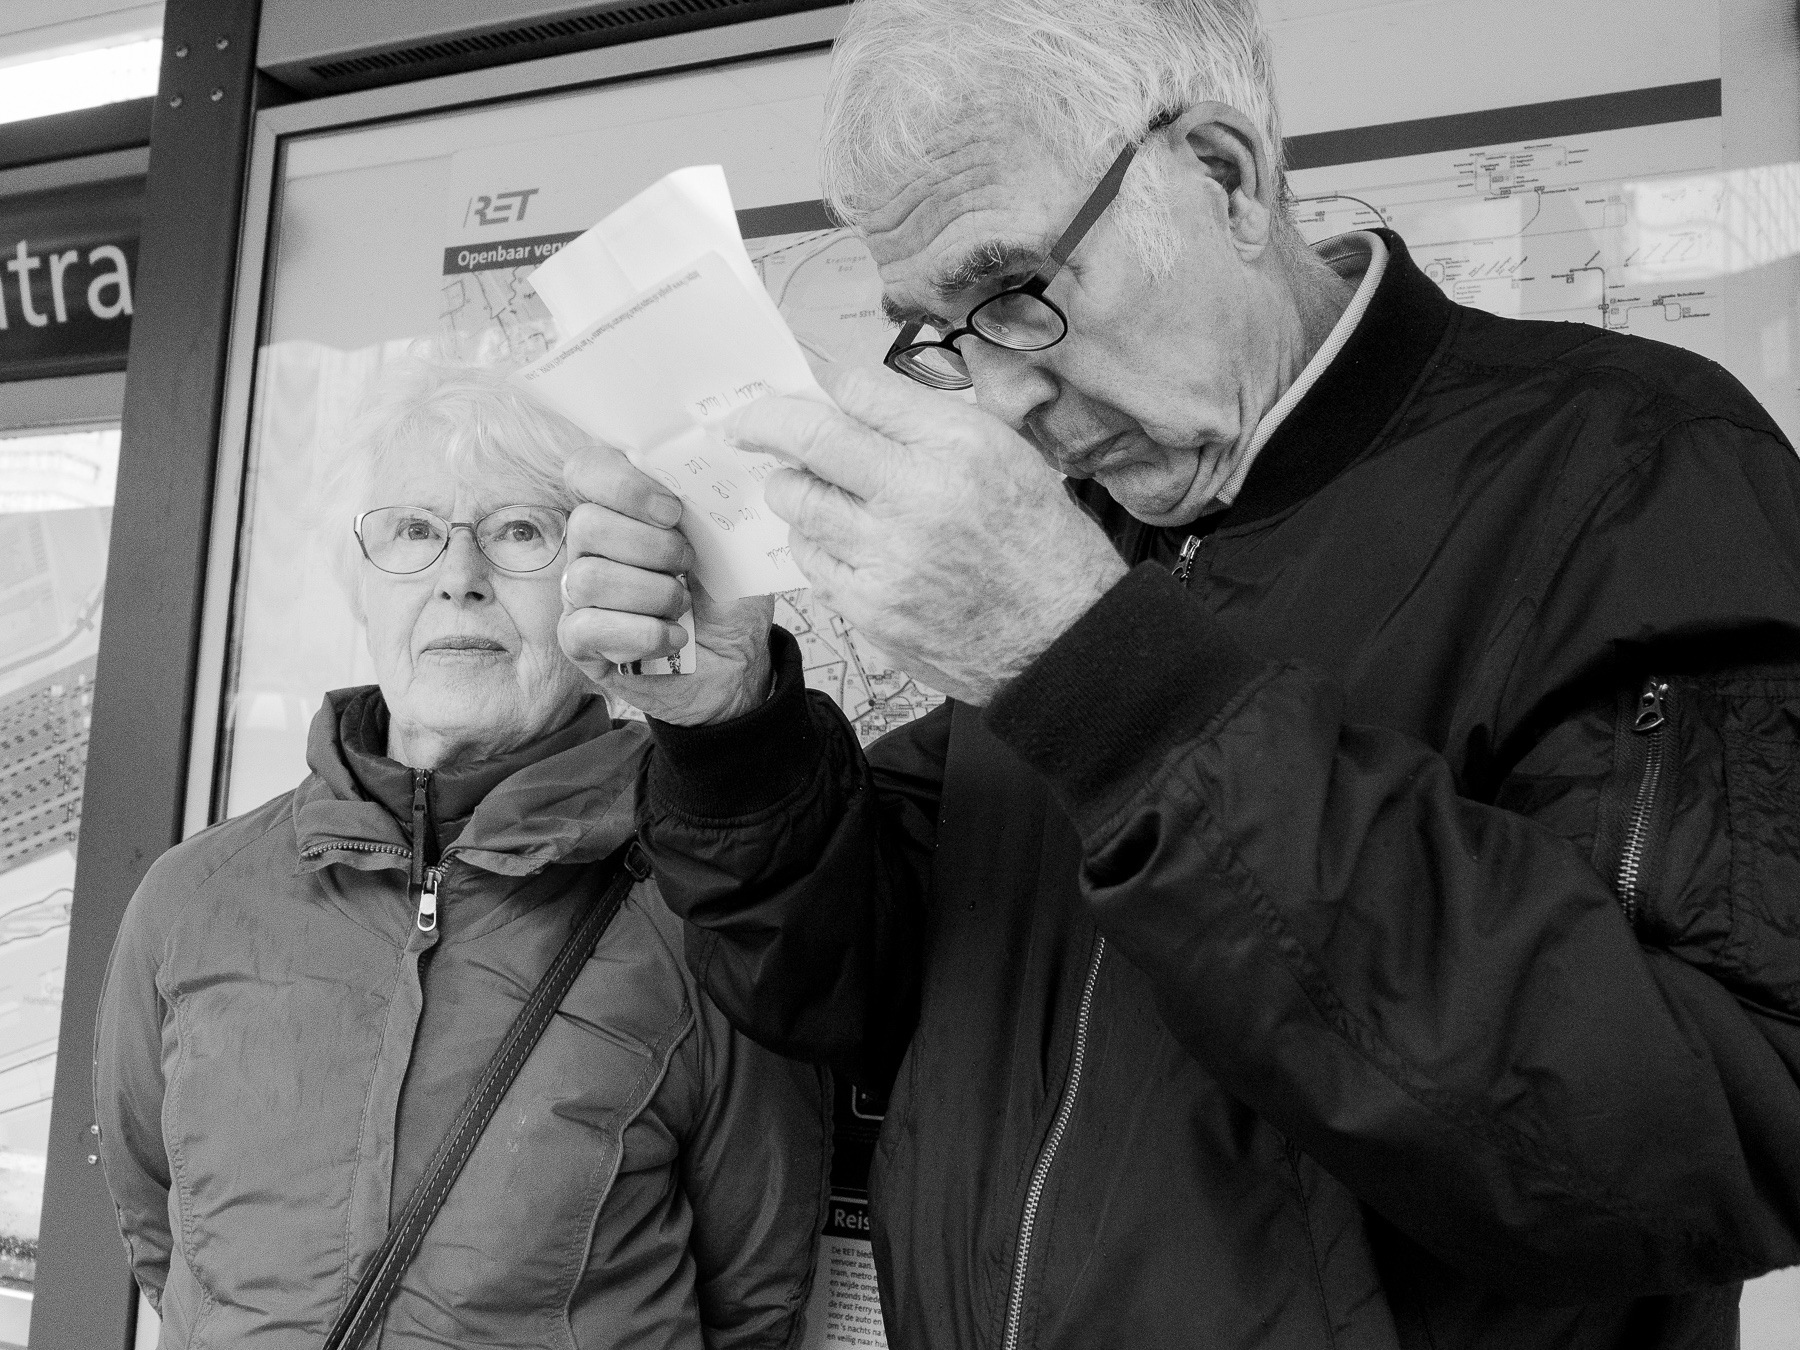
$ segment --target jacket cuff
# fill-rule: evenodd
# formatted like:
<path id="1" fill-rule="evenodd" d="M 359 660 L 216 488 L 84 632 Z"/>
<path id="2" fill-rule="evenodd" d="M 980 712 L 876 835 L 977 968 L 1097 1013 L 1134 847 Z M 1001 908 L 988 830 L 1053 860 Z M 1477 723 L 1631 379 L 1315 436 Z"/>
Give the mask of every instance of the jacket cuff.
<path id="1" fill-rule="evenodd" d="M 1000 693 L 983 714 L 989 729 L 1042 775 L 1084 836 L 1100 828 L 1160 766 L 1173 747 L 1198 737 L 1206 726 L 1267 664 L 1231 640 L 1213 615 L 1161 566 L 1145 562 L 1130 572 Z"/>
<path id="2" fill-rule="evenodd" d="M 778 626 L 771 627 L 769 640 L 774 684 L 762 706 L 725 722 L 688 727 L 647 718 L 654 744 L 647 771 L 646 793 L 651 806 L 702 819 L 732 819 L 774 807 L 816 774 L 824 747 L 808 713 L 801 655 L 794 637 Z"/>

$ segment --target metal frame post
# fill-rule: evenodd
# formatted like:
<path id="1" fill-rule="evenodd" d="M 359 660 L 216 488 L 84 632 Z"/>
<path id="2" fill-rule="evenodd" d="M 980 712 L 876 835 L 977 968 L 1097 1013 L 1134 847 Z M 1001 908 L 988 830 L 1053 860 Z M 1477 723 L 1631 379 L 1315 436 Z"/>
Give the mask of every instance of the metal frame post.
<path id="1" fill-rule="evenodd" d="M 141 238 L 118 479 L 63 1000 L 31 1339 L 34 1350 L 126 1350 L 134 1333 L 136 1298 L 97 1156 L 91 1084 L 95 1016 L 112 942 L 127 902 L 152 861 L 181 838 L 196 661 L 244 177 L 257 95 L 255 52 L 260 0 L 168 0 L 159 87 L 151 127 L 150 167 Z"/>

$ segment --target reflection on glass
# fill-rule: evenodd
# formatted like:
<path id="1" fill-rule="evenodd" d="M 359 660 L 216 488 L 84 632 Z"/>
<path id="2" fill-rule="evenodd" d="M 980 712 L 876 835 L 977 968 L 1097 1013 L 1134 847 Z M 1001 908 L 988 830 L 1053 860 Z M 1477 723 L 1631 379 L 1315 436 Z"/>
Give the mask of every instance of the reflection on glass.
<path id="1" fill-rule="evenodd" d="M 116 429 L 0 437 L 0 1343 L 25 1344 L 36 1257 L 75 858 L 119 438 Z"/>
<path id="2" fill-rule="evenodd" d="M 1710 278 L 1735 274 L 1800 255 L 1800 163 L 1782 163 L 1681 178 L 1628 184 L 1632 251 L 1647 274 L 1673 280 Z"/>

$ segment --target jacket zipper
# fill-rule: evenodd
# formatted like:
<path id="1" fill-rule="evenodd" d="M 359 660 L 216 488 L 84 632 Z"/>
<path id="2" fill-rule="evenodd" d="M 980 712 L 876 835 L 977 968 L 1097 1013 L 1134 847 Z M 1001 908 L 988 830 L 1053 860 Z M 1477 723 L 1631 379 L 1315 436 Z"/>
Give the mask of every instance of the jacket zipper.
<path id="1" fill-rule="evenodd" d="M 302 851 L 299 856 L 303 859 L 310 859 L 335 850 L 355 851 L 385 854 L 401 857 L 410 857 L 409 850 L 395 846 L 362 841 L 344 840 L 334 840 L 312 846 Z"/>
<path id="2" fill-rule="evenodd" d="M 1078 1009 L 1073 1050 L 1067 1079 L 1050 1131 L 1034 1165 L 1015 1239 L 1015 1252 L 1007 1303 L 1001 1350 L 1018 1350 L 1022 1327 L 1026 1283 L 1037 1218 L 1052 1167 L 1071 1118 L 1080 1087 L 1091 1018 L 1093 998 L 1106 945 L 1104 935 L 1097 933 Z M 1185 540 L 1171 574 L 1186 589 L 1199 554 L 1207 537 L 1195 534 Z"/>
<path id="3" fill-rule="evenodd" d="M 1172 577 L 1185 588 L 1188 587 L 1197 556 L 1203 541 L 1203 535 L 1190 535 L 1181 548 L 1177 561 L 1172 569 Z"/>
<path id="4" fill-rule="evenodd" d="M 427 933 L 435 931 L 437 923 L 438 891 L 446 868 L 441 865 L 425 869 L 419 898 L 416 924 L 420 932 Z"/>
<path id="5" fill-rule="evenodd" d="M 434 932 L 437 925 L 438 892 L 455 850 L 447 851 L 440 865 L 423 868 L 418 903 L 417 924 L 421 932 Z M 395 846 L 359 841 L 344 840 L 315 845 L 299 854 L 302 859 L 312 858 L 333 850 L 358 851 L 404 857 L 412 857 L 410 851 Z"/>
<path id="6" fill-rule="evenodd" d="M 1015 1241 L 1015 1255 L 1010 1282 L 1001 1350 L 1018 1350 L 1022 1324 L 1026 1283 L 1037 1216 L 1053 1163 L 1073 1111 L 1080 1084 L 1091 1017 L 1093 996 L 1106 945 L 1104 935 L 1097 934 L 1079 1005 L 1073 1049 L 1067 1081 L 1052 1126 L 1033 1169 Z M 1186 589 L 1204 539 L 1202 535 L 1190 535 L 1183 545 L 1171 575 Z"/>
<path id="7" fill-rule="evenodd" d="M 430 933 L 436 930 L 438 890 L 443 873 L 443 866 L 427 866 L 425 862 L 429 830 L 429 770 L 414 768 L 413 773 L 410 884 L 416 905 L 416 926 L 421 933 Z"/>
<path id="8" fill-rule="evenodd" d="M 1068 1076 L 1053 1124 L 1034 1166 L 1016 1238 L 1015 1256 L 1009 1290 L 1002 1350 L 1017 1350 L 1021 1330 L 1026 1278 L 1037 1216 L 1053 1162 L 1070 1120 L 1079 1089 L 1085 1055 L 1094 991 L 1106 944 L 1104 936 L 1097 934 L 1081 997 Z"/>
<path id="9" fill-rule="evenodd" d="M 1615 878 L 1615 889 L 1628 922 L 1635 925 L 1641 897 L 1640 883 L 1642 867 L 1650 836 L 1652 818 L 1663 773 L 1668 720 L 1665 704 L 1669 691 L 1668 683 L 1653 676 L 1647 678 L 1640 694 L 1632 729 L 1634 734 L 1646 738 L 1646 757 L 1626 827 Z"/>

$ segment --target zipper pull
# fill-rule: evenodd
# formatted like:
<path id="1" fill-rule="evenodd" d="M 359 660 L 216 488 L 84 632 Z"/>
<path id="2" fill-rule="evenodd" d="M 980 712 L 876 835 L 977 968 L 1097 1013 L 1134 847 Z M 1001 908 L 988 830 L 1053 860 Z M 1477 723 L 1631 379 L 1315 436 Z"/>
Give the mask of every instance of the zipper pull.
<path id="1" fill-rule="evenodd" d="M 438 892 L 445 869 L 441 865 L 425 869 L 418 906 L 417 925 L 419 931 L 427 933 L 435 931 L 437 926 Z"/>
<path id="2" fill-rule="evenodd" d="M 1646 681 L 1640 695 L 1637 712 L 1633 724 L 1633 730 L 1638 733 L 1648 733 L 1664 725 L 1666 718 L 1663 700 L 1669 689 L 1667 682 L 1650 676 Z"/>
<path id="3" fill-rule="evenodd" d="M 1182 547 L 1177 561 L 1172 571 L 1173 578 L 1185 587 L 1188 585 L 1197 555 L 1202 542 L 1202 535 L 1190 535 Z"/>

